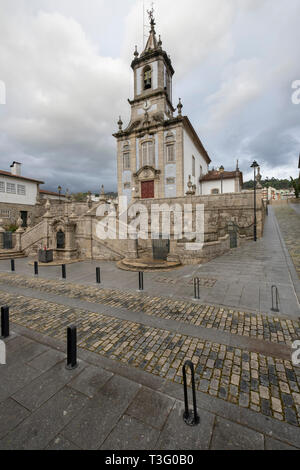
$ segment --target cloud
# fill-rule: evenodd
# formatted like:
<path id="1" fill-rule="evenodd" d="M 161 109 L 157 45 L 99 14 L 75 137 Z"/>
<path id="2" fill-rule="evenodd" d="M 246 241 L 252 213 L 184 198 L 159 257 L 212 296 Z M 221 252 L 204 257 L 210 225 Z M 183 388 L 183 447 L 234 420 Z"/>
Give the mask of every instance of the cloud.
<path id="1" fill-rule="evenodd" d="M 219 90 L 207 97 L 205 102 L 208 106 L 208 115 L 207 128 L 211 127 L 215 130 L 220 126 L 224 126 L 224 123 L 228 122 L 228 118 L 230 118 L 241 110 L 245 109 L 246 104 L 254 99 L 259 97 L 263 91 L 264 85 L 261 75 L 261 64 L 257 58 L 248 60 L 242 60 L 227 67 L 225 74 L 226 78 L 221 82 Z"/>
<path id="2" fill-rule="evenodd" d="M 110 136 L 116 128 L 116 122 L 121 110 L 127 112 L 127 105 L 120 85 L 123 81 L 130 83 L 131 75 L 127 65 L 121 60 L 99 55 L 81 27 L 74 19 L 65 17 L 57 13 L 40 12 L 32 17 L 28 17 L 19 31 L 12 18 L 7 19 L 5 36 L 0 51 L 7 91 L 7 105 L 5 111 L 5 118 L 0 121 L 0 132 L 4 134 L 9 141 L 14 142 L 15 151 L 22 154 L 26 170 L 28 157 L 34 155 L 39 164 L 36 168 L 39 177 L 53 185 L 54 181 L 46 177 L 44 169 L 53 174 L 53 179 L 60 175 L 58 182 L 68 184 L 73 188 L 72 181 L 74 170 L 80 171 L 81 186 L 88 189 L 85 179 L 95 187 L 97 175 L 99 188 L 104 166 L 111 176 L 115 173 L 114 139 Z M 23 39 L 14 41 L 13 36 Z"/>
<path id="3" fill-rule="evenodd" d="M 7 169 L 12 160 L 22 160 L 24 174 L 45 180 L 49 189 L 55 189 L 59 184 L 74 191 L 90 190 L 98 191 L 103 182 L 108 190 L 116 189 L 116 143 L 111 135 L 117 128 L 118 117 L 121 113 L 125 126 L 129 120 L 131 110 L 126 99 L 133 96 L 132 72 L 130 67 L 135 43 L 141 52 L 142 38 L 142 0 L 89 0 L 88 6 L 76 0 L 1 0 L 0 33 L 0 78 L 6 85 L 6 106 L 0 105 L 0 169 Z M 279 0 L 188 0 L 184 3 L 178 0 L 158 0 L 156 4 L 157 33 L 161 33 L 164 47 L 171 57 L 175 72 L 173 86 L 174 105 L 181 95 L 185 113 L 189 116 L 210 154 L 215 166 L 222 163 L 227 170 L 235 166 L 235 158 L 240 158 L 242 168 L 247 172 L 252 158 L 257 157 L 264 165 L 270 177 L 284 167 L 294 168 L 295 157 L 299 152 L 299 119 L 300 107 L 292 104 L 292 82 L 300 78 L 297 44 L 300 40 L 298 24 L 300 5 L 298 0 L 283 2 Z M 146 9 L 151 5 L 146 0 Z"/>

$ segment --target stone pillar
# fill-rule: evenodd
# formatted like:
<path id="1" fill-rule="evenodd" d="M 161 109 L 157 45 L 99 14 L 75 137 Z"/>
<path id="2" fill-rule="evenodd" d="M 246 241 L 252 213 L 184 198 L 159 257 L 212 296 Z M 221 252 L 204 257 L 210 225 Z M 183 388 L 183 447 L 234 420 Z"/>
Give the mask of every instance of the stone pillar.
<path id="1" fill-rule="evenodd" d="M 128 259 L 136 259 L 138 258 L 137 249 L 137 240 L 133 239 L 128 239 L 127 250 L 128 255 L 127 256 Z"/>
<path id="2" fill-rule="evenodd" d="M 0 219 L 0 249 L 3 249 L 4 245 L 3 234 L 5 233 L 5 229 L 3 227 L 3 221 L 4 220 Z"/>
<path id="3" fill-rule="evenodd" d="M 161 169 L 160 179 L 156 182 L 155 183 L 157 186 L 157 194 L 154 196 L 160 198 L 165 198 L 165 172 L 164 151 L 164 134 L 163 130 L 161 130 L 157 133 L 158 145 L 157 144 L 158 152 L 158 164 L 157 168 Z"/>
<path id="4" fill-rule="evenodd" d="M 31 215 L 32 214 L 28 213 L 27 223 L 27 227 L 26 229 L 28 232 L 31 228 L 32 222 Z"/>

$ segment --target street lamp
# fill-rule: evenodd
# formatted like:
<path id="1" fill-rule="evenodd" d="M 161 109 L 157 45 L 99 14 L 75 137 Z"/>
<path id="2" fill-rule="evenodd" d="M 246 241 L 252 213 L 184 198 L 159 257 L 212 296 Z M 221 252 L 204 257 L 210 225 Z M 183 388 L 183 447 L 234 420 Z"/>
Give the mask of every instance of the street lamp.
<path id="1" fill-rule="evenodd" d="M 257 239 L 257 225 L 256 208 L 256 183 L 257 185 L 256 178 L 256 170 L 259 166 L 257 162 L 255 160 L 251 166 L 254 170 L 254 240 L 256 243 Z"/>
<path id="2" fill-rule="evenodd" d="M 267 189 L 267 200 L 266 209 L 266 213 L 268 216 L 268 212 L 269 196 L 269 179 L 267 176 L 265 179 L 265 182 L 266 180 L 265 185 Z"/>
<path id="3" fill-rule="evenodd" d="M 224 166 L 222 166 L 219 168 L 221 183 L 221 194 L 223 194 L 223 178 Z"/>
<path id="4" fill-rule="evenodd" d="M 58 186 L 59 198 L 59 204 L 61 204 L 61 195 L 62 187 L 60 186 Z"/>

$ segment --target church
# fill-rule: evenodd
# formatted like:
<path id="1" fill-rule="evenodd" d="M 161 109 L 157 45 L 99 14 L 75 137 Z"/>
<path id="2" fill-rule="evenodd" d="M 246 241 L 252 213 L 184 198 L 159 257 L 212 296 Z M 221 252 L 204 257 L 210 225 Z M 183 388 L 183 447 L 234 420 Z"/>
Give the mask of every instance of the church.
<path id="1" fill-rule="evenodd" d="M 156 199 L 181 197 L 189 195 L 219 194 L 223 192 L 240 192 L 242 188 L 242 174 L 237 167 L 235 172 L 226 172 L 222 166 L 219 170 L 208 171 L 211 160 L 208 154 L 188 117 L 183 115 L 181 99 L 174 109 L 172 98 L 172 80 L 175 72 L 170 57 L 163 48 L 161 37 L 157 39 L 153 11 L 148 13 L 150 18 L 150 33 L 144 51 L 140 55 L 136 47 L 131 65 L 134 75 L 134 99 L 128 101 L 131 107 L 131 119 L 125 130 L 120 116 L 118 124 L 119 128 L 118 132 L 113 134 L 117 141 L 118 183 L 118 195 L 127 197 L 129 202 L 135 199 Z"/>

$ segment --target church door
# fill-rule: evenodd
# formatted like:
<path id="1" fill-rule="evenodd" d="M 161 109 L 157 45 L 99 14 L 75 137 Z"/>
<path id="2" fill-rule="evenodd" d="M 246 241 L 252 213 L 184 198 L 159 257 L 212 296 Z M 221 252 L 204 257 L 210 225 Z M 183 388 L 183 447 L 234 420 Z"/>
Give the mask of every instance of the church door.
<path id="1" fill-rule="evenodd" d="M 141 195 L 142 199 L 153 198 L 154 198 L 154 180 L 150 181 L 141 182 Z"/>

